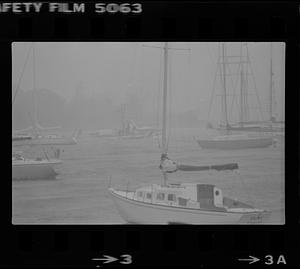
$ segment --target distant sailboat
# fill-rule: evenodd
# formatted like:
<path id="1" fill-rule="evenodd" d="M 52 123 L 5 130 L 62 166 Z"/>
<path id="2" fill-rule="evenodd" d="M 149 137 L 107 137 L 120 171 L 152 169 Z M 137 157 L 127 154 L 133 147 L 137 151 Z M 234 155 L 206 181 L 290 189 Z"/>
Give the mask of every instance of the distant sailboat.
<path id="1" fill-rule="evenodd" d="M 263 133 L 267 133 L 277 135 L 283 135 L 284 133 L 284 121 L 282 120 L 277 120 L 275 115 L 274 114 L 274 110 L 276 102 L 273 77 L 274 76 L 272 58 L 272 42 L 270 42 L 270 74 L 269 91 L 268 114 L 268 119 L 264 121 L 246 121 L 242 119 L 238 125 L 231 125 L 229 130 L 236 131 L 259 132 Z M 242 114 L 243 110 L 241 105 L 241 116 Z M 242 97 L 242 92 L 241 95 Z"/>
<path id="2" fill-rule="evenodd" d="M 144 127 L 139 127 L 135 124 L 133 120 L 130 120 L 126 122 L 125 129 L 122 129 L 121 133 L 120 131 L 119 133 L 119 137 L 123 139 L 136 139 L 143 138 L 152 137 L 158 134 L 159 133 L 157 129 L 153 127 L 143 126 Z"/>
<path id="3" fill-rule="evenodd" d="M 72 136 L 65 136 L 54 134 L 45 134 L 43 133 L 52 130 L 61 128 L 59 127 L 43 127 L 38 123 L 37 114 L 38 116 L 37 107 L 37 102 L 36 98 L 37 98 L 35 83 L 36 74 L 35 73 L 35 50 L 34 43 L 29 51 L 28 55 L 30 54 L 30 50 L 32 49 L 33 69 L 33 83 L 34 85 L 32 94 L 33 96 L 33 113 L 32 126 L 22 130 L 15 130 L 12 139 L 12 146 L 21 146 L 28 145 L 32 146 L 37 145 L 73 145 L 78 143 L 76 139 L 78 134 L 77 132 Z M 19 88 L 17 87 L 14 95 L 13 102 L 14 103 Z"/>
<path id="4" fill-rule="evenodd" d="M 167 110 L 168 68 L 168 54 L 169 48 L 167 41 L 163 47 L 164 53 L 163 106 L 162 143 L 161 162 L 160 166 L 163 176 L 163 185 L 155 184 L 139 188 L 134 191 L 124 190 L 109 188 L 110 193 L 122 218 L 129 223 L 146 224 L 225 224 L 248 223 L 260 223 L 267 214 L 264 210 L 255 208 L 250 205 L 223 196 L 221 189 L 211 184 L 193 183 L 184 183 L 172 184 L 168 183 L 168 174 L 177 171 L 233 170 L 238 168 L 238 164 L 234 163 L 220 165 L 198 166 L 185 165 L 176 163 L 168 158 L 167 153 Z"/>
<path id="5" fill-rule="evenodd" d="M 46 153 L 44 152 L 46 158 L 34 158 L 36 159 L 29 158 L 25 158 L 21 152 L 14 152 L 13 150 L 12 157 L 12 180 L 25 179 L 47 179 L 54 178 L 57 174 L 55 168 L 63 162 L 59 160 L 59 155 L 60 150 L 58 148 L 56 151 L 56 159 L 49 159 Z M 22 134 L 18 133 L 12 136 L 12 146 L 21 145 L 28 145 L 28 143 L 32 143 L 32 141 L 36 141 L 32 135 L 26 134 Z M 19 87 L 18 86 L 14 94 L 12 105 L 13 105 L 16 98 Z M 36 127 L 41 127 L 36 125 L 32 125 Z M 29 56 L 30 49 L 28 53 Z"/>
<path id="6" fill-rule="evenodd" d="M 231 63 L 228 61 L 228 57 L 226 53 L 225 43 L 222 43 L 221 57 L 219 61 L 220 77 L 221 82 L 223 90 L 221 96 L 221 104 L 222 110 L 223 122 L 220 126 L 220 128 L 225 134 L 217 136 L 212 138 L 204 139 L 197 139 L 198 144 L 201 148 L 210 149 L 233 150 L 239 149 L 256 148 L 262 148 L 271 146 L 275 141 L 272 136 L 259 134 L 232 134 L 231 132 L 235 130 L 248 130 L 248 128 L 244 125 L 249 122 L 247 118 L 248 113 L 247 108 L 247 90 L 246 86 L 247 80 L 246 78 L 248 71 L 244 71 L 244 65 L 249 63 L 249 59 L 248 54 L 246 60 L 241 59 L 240 64 L 241 68 L 240 73 L 240 86 L 241 90 L 240 97 L 240 122 L 238 127 L 233 127 L 229 122 L 228 116 L 227 89 L 227 80 L 226 82 L 227 74 L 227 65 Z"/>
<path id="7" fill-rule="evenodd" d="M 131 139 L 141 139 L 156 136 L 159 132 L 160 131 L 156 128 L 148 126 L 144 126 L 140 127 L 136 125 L 136 123 L 132 120 L 126 120 L 126 105 L 122 103 L 121 108 L 121 117 L 122 115 L 121 124 L 121 128 L 119 129 L 104 129 L 93 132 L 90 132 L 90 135 L 97 137 L 108 138 Z"/>
<path id="8" fill-rule="evenodd" d="M 80 130 L 76 130 L 72 135 L 73 136 L 66 136 L 55 134 L 41 134 L 40 132 L 36 131 L 33 132 L 28 134 L 22 134 L 22 132 L 18 133 L 18 132 L 13 135 L 12 140 L 12 144 L 14 147 L 23 146 L 37 146 L 42 145 L 46 146 L 65 145 L 73 145 L 77 144 L 77 138 L 80 132 Z"/>

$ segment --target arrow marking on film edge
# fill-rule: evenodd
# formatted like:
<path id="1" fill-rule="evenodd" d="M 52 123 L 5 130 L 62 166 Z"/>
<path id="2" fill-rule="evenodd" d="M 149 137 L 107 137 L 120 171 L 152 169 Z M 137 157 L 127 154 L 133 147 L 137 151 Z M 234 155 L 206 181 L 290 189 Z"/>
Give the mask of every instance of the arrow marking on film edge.
<path id="1" fill-rule="evenodd" d="M 249 255 L 249 258 L 247 259 L 237 259 L 240 261 L 249 261 L 249 264 L 255 263 L 256 262 L 260 260 L 260 259 Z"/>
<path id="2" fill-rule="evenodd" d="M 104 255 L 102 256 L 106 258 L 94 258 L 91 260 L 104 260 L 103 264 L 104 263 L 109 263 L 119 260 L 117 258 L 106 255 Z"/>

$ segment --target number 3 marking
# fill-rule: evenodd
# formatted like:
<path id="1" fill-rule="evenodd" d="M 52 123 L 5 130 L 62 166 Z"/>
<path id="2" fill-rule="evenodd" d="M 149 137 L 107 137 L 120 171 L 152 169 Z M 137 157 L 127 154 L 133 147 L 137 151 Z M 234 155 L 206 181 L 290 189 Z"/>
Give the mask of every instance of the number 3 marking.
<path id="1" fill-rule="evenodd" d="M 142 11 L 142 5 L 138 3 L 136 3 L 132 5 L 135 9 L 136 7 L 136 10 L 132 10 L 132 13 L 141 13 Z"/>
<path id="2" fill-rule="evenodd" d="M 270 265 L 273 264 L 273 257 L 270 255 L 266 255 L 265 258 L 269 260 L 265 262 L 266 265 Z"/>
<path id="3" fill-rule="evenodd" d="M 125 254 L 120 256 L 123 257 L 124 257 L 124 261 L 119 262 L 123 264 L 128 264 L 132 263 L 132 259 L 131 255 Z"/>

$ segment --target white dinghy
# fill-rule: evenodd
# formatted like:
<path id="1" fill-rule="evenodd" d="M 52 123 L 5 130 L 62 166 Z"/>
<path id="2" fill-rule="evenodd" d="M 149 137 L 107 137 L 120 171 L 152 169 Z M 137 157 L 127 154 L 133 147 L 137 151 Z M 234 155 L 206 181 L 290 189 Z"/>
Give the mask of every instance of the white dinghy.
<path id="1" fill-rule="evenodd" d="M 49 179 L 54 178 L 57 174 L 54 168 L 63 162 L 56 159 L 44 159 L 40 158 L 32 159 L 24 158 L 21 154 L 17 153 L 13 153 L 12 158 L 12 180 L 43 179 Z"/>

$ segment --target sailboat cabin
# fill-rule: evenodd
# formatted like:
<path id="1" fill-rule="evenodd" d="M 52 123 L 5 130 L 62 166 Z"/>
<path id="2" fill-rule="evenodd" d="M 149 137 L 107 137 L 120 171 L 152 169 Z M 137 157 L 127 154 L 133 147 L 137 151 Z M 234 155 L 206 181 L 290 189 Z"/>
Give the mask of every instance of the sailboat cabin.
<path id="1" fill-rule="evenodd" d="M 222 191 L 218 188 L 213 185 L 209 184 L 191 184 L 187 183 L 185 184 L 170 184 L 166 186 L 158 185 L 155 184 L 151 186 L 143 187 L 138 189 L 134 192 L 127 193 L 128 197 L 134 200 L 149 203 L 181 207 L 191 208 L 200 209 L 198 208 L 211 210 L 214 209 L 219 210 L 223 208 L 223 198 Z"/>

